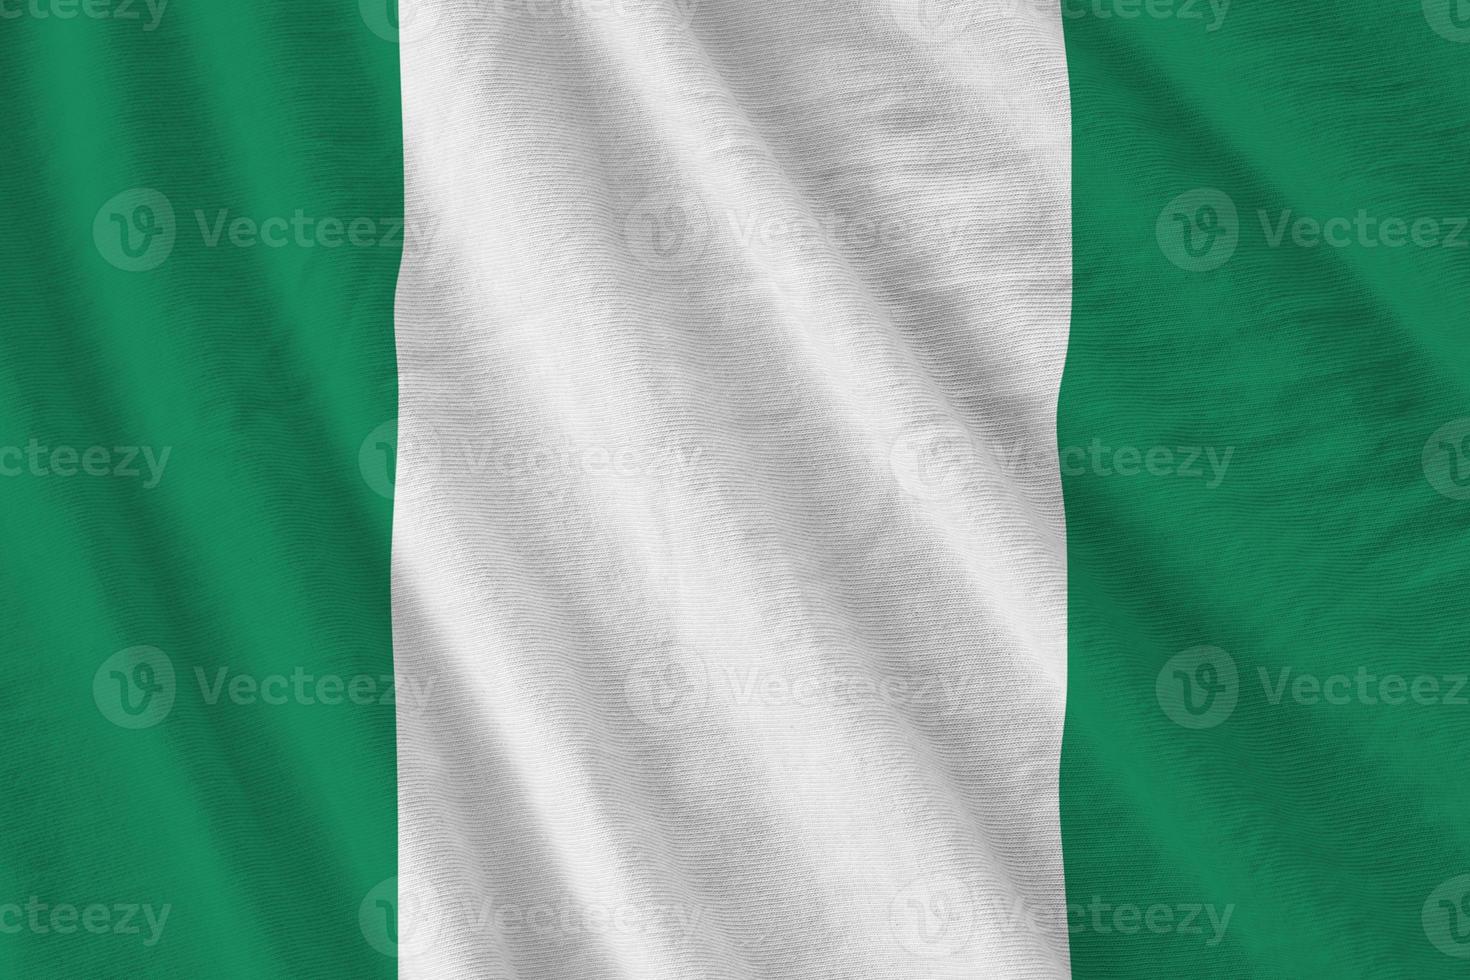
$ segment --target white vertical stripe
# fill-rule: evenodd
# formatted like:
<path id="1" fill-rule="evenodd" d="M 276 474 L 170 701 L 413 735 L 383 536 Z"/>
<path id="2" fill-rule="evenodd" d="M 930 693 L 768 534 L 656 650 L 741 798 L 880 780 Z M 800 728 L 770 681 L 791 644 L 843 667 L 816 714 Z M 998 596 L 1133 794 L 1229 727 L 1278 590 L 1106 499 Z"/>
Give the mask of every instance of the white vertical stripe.
<path id="1" fill-rule="evenodd" d="M 401 413 L 394 560 L 395 645 L 400 682 L 400 971 L 405 978 L 942 978 L 1066 976 L 1068 963 L 1056 792 L 1065 687 L 1065 548 L 1053 425 L 1070 309 L 1069 116 L 1059 13 L 1052 5 L 928 0 L 404 0 L 402 52 L 409 232 L 397 307 Z"/>

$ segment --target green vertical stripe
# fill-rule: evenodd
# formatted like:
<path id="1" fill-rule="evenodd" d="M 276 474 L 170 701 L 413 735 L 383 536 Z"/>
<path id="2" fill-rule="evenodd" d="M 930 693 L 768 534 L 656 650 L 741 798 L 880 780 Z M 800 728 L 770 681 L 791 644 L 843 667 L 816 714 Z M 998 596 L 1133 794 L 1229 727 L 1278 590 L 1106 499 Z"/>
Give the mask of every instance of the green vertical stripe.
<path id="1" fill-rule="evenodd" d="M 1470 5 L 1458 1 L 1238 3 L 1181 3 L 1067 3 L 1066 40 L 1073 101 L 1075 308 L 1059 418 L 1069 539 L 1069 683 L 1061 798 L 1074 975 L 1081 977 L 1452 977 L 1470 969 L 1470 652 L 1470 333 L 1465 326 L 1470 284 Z"/>
<path id="2" fill-rule="evenodd" d="M 373 478 L 381 450 L 363 443 L 396 414 L 392 300 L 401 247 L 402 162 L 396 46 L 368 28 L 356 2 L 129 5 L 28 2 L 0 5 L 0 192 L 7 208 L 0 239 L 0 597 L 8 671 L 0 835 L 0 975 L 18 977 L 390 977 L 386 927 L 358 914 L 370 892 L 391 899 L 397 845 L 388 574 L 391 504 Z"/>

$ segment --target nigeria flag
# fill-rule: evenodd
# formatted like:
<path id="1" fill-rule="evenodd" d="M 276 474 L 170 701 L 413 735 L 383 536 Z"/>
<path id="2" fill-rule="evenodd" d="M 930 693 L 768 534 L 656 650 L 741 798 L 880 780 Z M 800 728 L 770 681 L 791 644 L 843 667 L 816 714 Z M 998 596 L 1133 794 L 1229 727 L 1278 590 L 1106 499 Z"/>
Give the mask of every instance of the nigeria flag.
<path id="1" fill-rule="evenodd" d="M 1470 4 L 1463 0 L 336 0 L 0 0 L 0 600 L 6 656 L 0 820 L 0 978 L 469 978 L 487 980 L 969 980 L 976 978 L 1450 978 L 1470 970 Z"/>

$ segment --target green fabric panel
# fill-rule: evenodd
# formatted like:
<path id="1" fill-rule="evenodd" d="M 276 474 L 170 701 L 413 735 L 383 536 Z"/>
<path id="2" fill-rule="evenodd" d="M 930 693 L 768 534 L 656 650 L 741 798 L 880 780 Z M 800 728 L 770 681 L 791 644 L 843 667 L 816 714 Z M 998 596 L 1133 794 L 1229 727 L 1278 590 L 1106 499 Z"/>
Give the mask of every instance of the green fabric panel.
<path id="1" fill-rule="evenodd" d="M 0 766 L 0 976 L 154 978 L 371 977 L 395 974 L 388 925 L 358 914 L 372 889 L 391 906 L 397 860 L 389 595 L 391 495 L 376 475 L 391 446 L 396 403 L 392 297 L 401 250 L 402 160 L 397 45 L 371 30 L 357 3 L 171 3 L 167 5 L 25 2 L 0 10 L 0 190 L 7 212 L 0 230 L 0 595 L 9 681 L 3 725 L 11 750 Z M 360 217 L 355 243 L 332 229 Z"/>
<path id="2" fill-rule="evenodd" d="M 1232 3 L 1221 20 L 1207 3 L 1066 5 L 1074 139 L 1074 315 L 1059 415 L 1069 552 L 1069 687 L 1060 803 L 1075 977 L 1423 978 L 1465 976 L 1470 959 L 1470 633 L 1470 420 L 1470 228 L 1470 5 L 1454 0 L 1330 3 Z"/>

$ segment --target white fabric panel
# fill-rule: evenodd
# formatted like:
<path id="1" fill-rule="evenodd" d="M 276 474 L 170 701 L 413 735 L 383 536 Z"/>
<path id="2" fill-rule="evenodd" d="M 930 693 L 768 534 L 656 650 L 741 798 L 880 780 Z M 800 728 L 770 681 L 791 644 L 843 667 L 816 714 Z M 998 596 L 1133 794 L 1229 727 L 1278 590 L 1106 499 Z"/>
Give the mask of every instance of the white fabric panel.
<path id="1" fill-rule="evenodd" d="M 397 307 L 401 413 L 394 556 L 395 640 L 400 697 L 400 973 L 407 978 L 690 980 L 1057 977 L 1069 974 L 1056 785 L 1065 691 L 1065 542 L 1053 423 L 1070 311 L 1069 114 L 1059 11 L 1051 4 L 864 0 L 403 0 L 402 51 L 409 233 Z"/>

